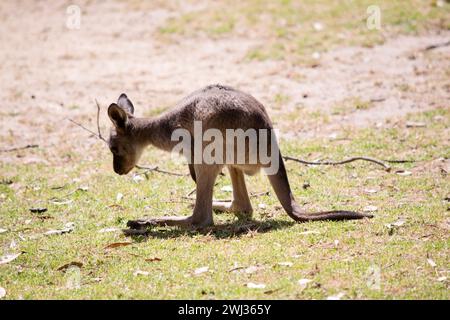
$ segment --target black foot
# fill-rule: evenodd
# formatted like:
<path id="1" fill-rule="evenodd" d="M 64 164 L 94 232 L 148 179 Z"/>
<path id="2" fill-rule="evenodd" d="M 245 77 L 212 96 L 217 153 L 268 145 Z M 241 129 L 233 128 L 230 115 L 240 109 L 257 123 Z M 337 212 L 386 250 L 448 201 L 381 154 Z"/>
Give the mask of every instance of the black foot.
<path id="1" fill-rule="evenodd" d="M 144 230 L 148 228 L 156 225 L 156 222 L 151 219 L 140 219 L 136 220 L 129 220 L 127 223 L 127 227 L 131 228 L 129 229 L 140 230 Z"/>

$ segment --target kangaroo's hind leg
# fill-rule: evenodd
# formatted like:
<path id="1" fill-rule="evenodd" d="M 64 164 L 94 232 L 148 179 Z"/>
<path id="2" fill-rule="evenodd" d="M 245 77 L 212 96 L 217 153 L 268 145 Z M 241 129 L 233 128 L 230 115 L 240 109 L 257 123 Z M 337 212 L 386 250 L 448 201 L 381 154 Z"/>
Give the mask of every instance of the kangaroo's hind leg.
<path id="1" fill-rule="evenodd" d="M 233 200 L 231 203 L 225 202 L 215 201 L 213 204 L 213 209 L 219 211 L 225 211 L 234 212 L 239 218 L 250 219 L 253 211 L 248 193 L 246 186 L 244 174 L 242 170 L 233 166 L 229 166 L 228 169 L 229 170 L 232 183 L 233 193 Z"/>

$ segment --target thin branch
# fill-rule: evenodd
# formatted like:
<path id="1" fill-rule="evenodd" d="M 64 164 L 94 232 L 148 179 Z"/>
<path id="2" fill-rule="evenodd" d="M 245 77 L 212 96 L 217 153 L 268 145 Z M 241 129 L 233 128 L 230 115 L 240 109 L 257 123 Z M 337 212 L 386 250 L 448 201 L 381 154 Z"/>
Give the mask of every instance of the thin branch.
<path id="1" fill-rule="evenodd" d="M 97 100 L 95 98 L 95 102 L 97 107 L 97 124 L 98 134 L 87 128 L 80 123 L 77 122 L 72 119 L 68 118 L 68 120 L 95 136 L 99 139 L 107 143 L 107 140 L 102 136 L 100 128 L 99 118 L 100 114 L 100 110 L 101 110 Z"/>
<path id="2" fill-rule="evenodd" d="M 100 124 L 100 113 L 101 109 L 97 100 L 96 98 L 95 101 L 97 108 L 97 122 L 98 136 L 99 138 L 106 142 L 106 141 L 103 137 L 101 133 Z"/>
<path id="3" fill-rule="evenodd" d="M 366 157 L 354 157 L 346 159 L 341 161 L 333 162 L 334 161 L 313 162 L 300 159 L 288 156 L 284 156 L 282 157 L 286 160 L 290 160 L 309 165 L 340 165 L 348 163 L 359 160 L 371 162 L 379 165 L 385 168 L 386 171 L 390 171 L 392 168 L 380 160 L 372 158 Z"/>
<path id="4" fill-rule="evenodd" d="M 40 146 L 36 144 L 31 144 L 21 147 L 15 147 L 8 149 L 1 149 L 0 152 L 11 152 L 21 150 L 32 148 L 37 148 Z"/>
<path id="5" fill-rule="evenodd" d="M 412 163 L 417 162 L 417 160 L 413 160 L 405 159 L 395 160 L 383 159 L 384 162 L 393 163 Z"/>
<path id="6" fill-rule="evenodd" d="M 196 188 L 193 188 L 186 196 L 186 197 L 190 197 L 191 196 L 196 192 Z"/>
<path id="7" fill-rule="evenodd" d="M 187 174 L 183 174 L 175 172 L 173 172 L 161 169 L 160 170 L 158 166 L 154 166 L 150 167 L 146 166 L 136 165 L 135 167 L 139 169 L 143 169 L 147 171 L 140 173 L 137 174 L 139 175 L 144 174 L 144 175 L 148 173 L 149 172 L 157 172 L 170 175 L 179 176 L 187 176 Z"/>
<path id="8" fill-rule="evenodd" d="M 250 194 L 251 199 L 253 197 L 258 197 L 263 196 L 270 195 L 270 191 L 263 191 L 265 192 L 251 193 Z"/>
<path id="9" fill-rule="evenodd" d="M 271 194 L 270 193 L 270 191 L 264 191 L 266 192 L 250 193 L 249 197 L 251 198 L 255 198 L 267 195 Z M 184 199 L 186 199 L 195 201 L 197 199 L 193 197 L 190 195 L 194 192 L 191 191 L 188 195 L 184 196 L 181 197 Z M 234 200 L 232 199 L 213 199 L 213 201 L 224 202 L 231 202 Z"/>
<path id="10" fill-rule="evenodd" d="M 431 45 L 427 46 L 424 50 L 424 51 L 428 51 L 436 49 L 442 47 L 448 46 L 450 45 L 450 41 L 447 41 L 447 42 Z"/>
<path id="11" fill-rule="evenodd" d="M 67 118 L 67 120 L 68 120 L 76 125 L 80 127 L 86 131 L 90 133 L 99 139 L 105 141 L 105 142 L 107 141 L 98 135 L 98 134 L 87 128 L 81 124 L 73 120 L 74 119 Z"/>

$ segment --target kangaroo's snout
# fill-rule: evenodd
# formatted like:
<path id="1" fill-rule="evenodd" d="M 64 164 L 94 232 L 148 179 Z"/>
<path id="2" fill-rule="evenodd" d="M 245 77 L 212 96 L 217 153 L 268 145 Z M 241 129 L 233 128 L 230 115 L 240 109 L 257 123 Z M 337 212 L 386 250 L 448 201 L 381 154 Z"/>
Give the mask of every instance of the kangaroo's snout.
<path id="1" fill-rule="evenodd" d="M 125 167 L 123 166 L 122 161 L 118 160 L 117 157 L 114 157 L 113 162 L 113 168 L 115 173 L 121 175 L 125 175 L 129 173 L 133 168 L 133 166 Z"/>

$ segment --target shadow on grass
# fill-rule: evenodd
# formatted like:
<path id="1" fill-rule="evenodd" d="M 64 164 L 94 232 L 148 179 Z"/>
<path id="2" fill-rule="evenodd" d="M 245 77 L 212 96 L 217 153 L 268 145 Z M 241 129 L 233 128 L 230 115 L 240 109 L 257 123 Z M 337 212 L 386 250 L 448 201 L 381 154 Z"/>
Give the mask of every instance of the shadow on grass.
<path id="1" fill-rule="evenodd" d="M 296 223 L 292 221 L 270 220 L 266 221 L 246 220 L 244 221 L 238 220 L 236 221 L 217 225 L 200 230 L 186 229 L 175 227 L 160 227 L 146 230 L 146 231 L 140 234 L 132 234 L 131 229 L 125 229 L 124 233 L 132 238 L 135 242 L 141 242 L 145 241 L 149 238 L 156 238 L 165 239 L 176 238 L 182 236 L 210 235 L 218 239 L 224 239 L 244 236 L 253 233 L 264 233 L 293 226 Z"/>

